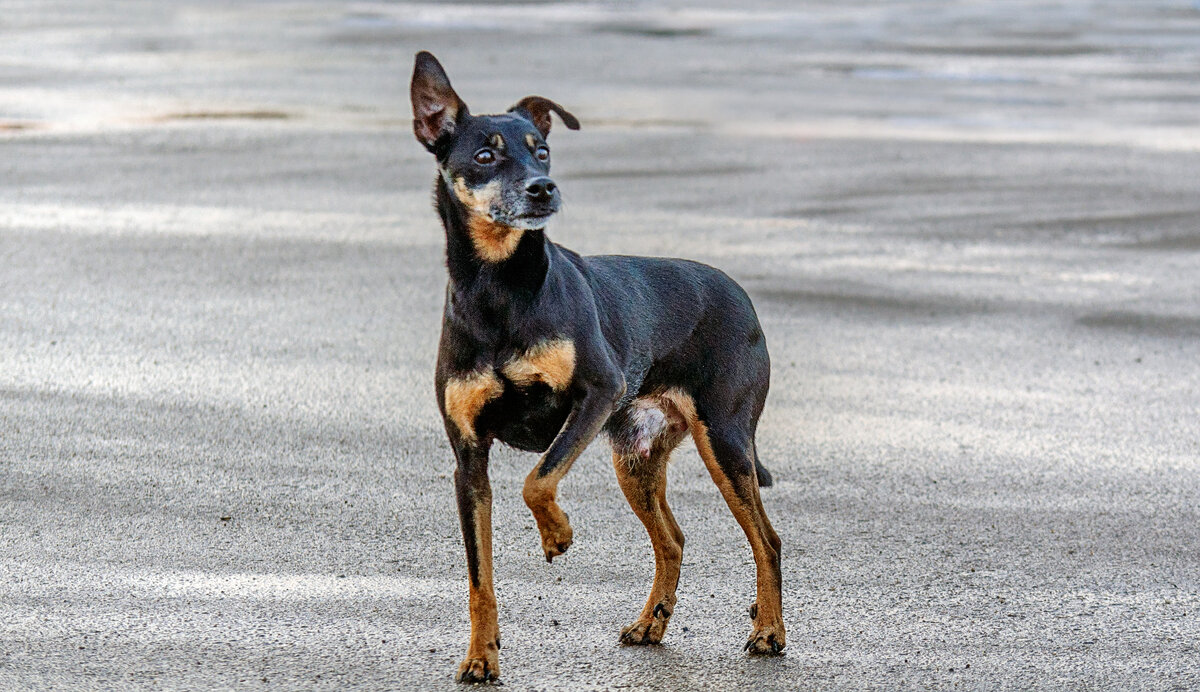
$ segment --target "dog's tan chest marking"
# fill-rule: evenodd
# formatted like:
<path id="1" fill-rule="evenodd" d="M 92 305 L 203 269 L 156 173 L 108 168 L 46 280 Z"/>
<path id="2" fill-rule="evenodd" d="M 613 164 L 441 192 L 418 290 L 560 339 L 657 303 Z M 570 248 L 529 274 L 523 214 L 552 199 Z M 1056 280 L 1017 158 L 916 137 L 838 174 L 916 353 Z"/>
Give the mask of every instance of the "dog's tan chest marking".
<path id="1" fill-rule="evenodd" d="M 463 178 L 454 178 L 453 189 L 459 200 L 468 209 L 467 227 L 477 256 L 487 262 L 500 262 L 511 256 L 516 249 L 523 235 L 523 230 L 495 222 L 491 217 L 491 208 L 498 200 L 500 193 L 500 181 L 493 181 L 477 189 L 469 188 Z"/>
<path id="2" fill-rule="evenodd" d="M 447 415 L 455 424 L 463 436 L 472 441 L 476 440 L 475 422 L 484 405 L 503 394 L 503 384 L 491 369 L 460 377 L 451 377 L 445 387 L 445 407 Z"/>
<path id="3" fill-rule="evenodd" d="M 472 216 L 467 223 L 472 241 L 478 256 L 485 261 L 494 263 L 503 261 L 512 255 L 515 251 L 523 235 L 523 230 L 506 225 L 497 223 L 485 216 Z"/>
<path id="4" fill-rule="evenodd" d="M 527 386 L 537 383 L 544 383 L 556 392 L 563 392 L 573 380 L 576 361 L 576 354 L 573 342 L 567 339 L 555 339 L 541 342 L 505 363 L 499 371 L 512 383 L 519 386 Z M 504 384 L 493 369 L 489 368 L 471 374 L 450 378 L 445 385 L 444 396 L 446 414 L 455 424 L 463 436 L 472 441 L 476 440 L 475 422 L 485 405 L 503 394 Z"/>
<path id="5" fill-rule="evenodd" d="M 502 369 L 504 376 L 515 384 L 525 386 L 539 382 L 545 384 L 555 391 L 560 392 L 566 389 L 573 379 L 576 362 L 576 353 L 574 343 L 567 339 L 555 339 L 538 343 L 521 355 L 507 362 Z"/>

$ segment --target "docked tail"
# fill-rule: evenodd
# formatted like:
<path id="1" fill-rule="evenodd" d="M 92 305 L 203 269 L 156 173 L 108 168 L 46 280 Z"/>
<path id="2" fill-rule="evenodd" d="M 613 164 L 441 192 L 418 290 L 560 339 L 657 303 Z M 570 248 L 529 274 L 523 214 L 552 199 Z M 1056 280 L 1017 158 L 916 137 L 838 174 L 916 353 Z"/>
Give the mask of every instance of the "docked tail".
<path id="1" fill-rule="evenodd" d="M 754 463 L 759 487 L 771 487 L 773 484 L 773 478 L 770 472 L 765 467 L 758 458 L 756 446 L 754 447 Z"/>

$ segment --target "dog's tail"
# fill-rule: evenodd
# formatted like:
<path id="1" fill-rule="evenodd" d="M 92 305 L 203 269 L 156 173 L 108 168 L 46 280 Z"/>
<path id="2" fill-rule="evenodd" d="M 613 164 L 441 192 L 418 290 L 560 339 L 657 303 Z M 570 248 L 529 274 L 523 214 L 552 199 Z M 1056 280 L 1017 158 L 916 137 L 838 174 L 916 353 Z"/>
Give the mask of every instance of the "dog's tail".
<path id="1" fill-rule="evenodd" d="M 754 456 L 754 463 L 759 487 L 771 487 L 773 484 L 773 477 L 766 467 L 762 464 L 757 453 L 756 444 L 753 448 Z"/>

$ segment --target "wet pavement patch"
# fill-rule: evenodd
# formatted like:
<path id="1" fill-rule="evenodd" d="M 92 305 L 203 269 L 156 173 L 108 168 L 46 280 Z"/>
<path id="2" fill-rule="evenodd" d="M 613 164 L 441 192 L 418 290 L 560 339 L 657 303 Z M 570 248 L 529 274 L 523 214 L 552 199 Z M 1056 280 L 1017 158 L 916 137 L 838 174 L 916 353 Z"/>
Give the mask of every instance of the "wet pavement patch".
<path id="1" fill-rule="evenodd" d="M 1132 333 L 1171 337 L 1189 337 L 1200 334 L 1200 317 L 1162 315 L 1129 311 L 1108 311 L 1087 314 L 1076 320 L 1080 325 L 1093 328 L 1124 331 Z"/>
<path id="2" fill-rule="evenodd" d="M 957 316 L 992 313 L 996 308 L 982 301 L 961 300 L 937 296 L 924 297 L 875 295 L 845 290 L 828 289 L 824 290 L 778 286 L 759 288 L 748 286 L 749 292 L 754 299 L 771 302 L 792 309 L 808 310 L 818 312 L 851 310 L 884 315 L 893 318 L 898 315 L 917 317 Z"/>
<path id="3" fill-rule="evenodd" d="M 559 176 L 563 179 L 614 179 L 674 177 L 713 176 L 753 173 L 763 171 L 761 167 L 743 166 L 718 166 L 712 167 L 671 168 L 661 169 L 624 169 L 579 171 Z"/>
<path id="4" fill-rule="evenodd" d="M 293 114 L 272 110 L 230 110 L 226 111 L 194 111 L 173 113 L 162 116 L 157 120 L 164 122 L 171 121 L 222 120 L 287 120 L 296 118 Z"/>

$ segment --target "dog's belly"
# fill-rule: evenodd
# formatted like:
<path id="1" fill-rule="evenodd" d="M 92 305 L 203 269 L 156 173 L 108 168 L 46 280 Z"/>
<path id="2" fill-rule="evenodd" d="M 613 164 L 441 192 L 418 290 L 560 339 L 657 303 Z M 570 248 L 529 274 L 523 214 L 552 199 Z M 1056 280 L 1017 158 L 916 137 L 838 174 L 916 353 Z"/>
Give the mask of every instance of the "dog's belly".
<path id="1" fill-rule="evenodd" d="M 517 386 L 507 382 L 503 395 L 489 404 L 481 417 L 480 426 L 497 439 L 517 449 L 532 452 L 544 452 L 562 428 L 571 409 L 571 399 L 564 393 L 555 392 L 548 386 L 541 384 Z"/>
<path id="2" fill-rule="evenodd" d="M 679 389 L 673 388 L 639 396 L 613 413 L 605 427 L 617 456 L 630 460 L 638 459 L 647 460 L 656 455 L 670 452 L 677 446 L 690 429 L 696 418 L 694 403 L 690 395 Z"/>

